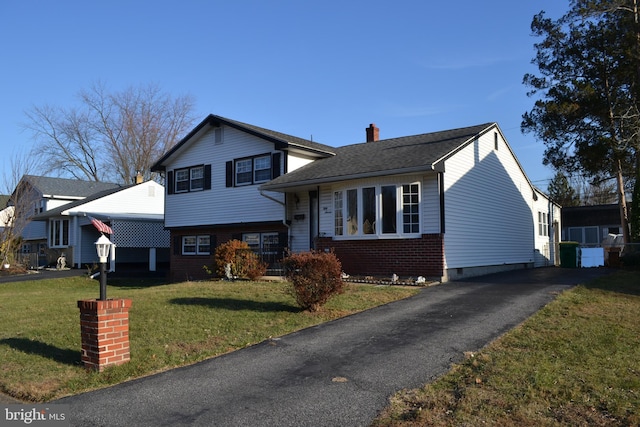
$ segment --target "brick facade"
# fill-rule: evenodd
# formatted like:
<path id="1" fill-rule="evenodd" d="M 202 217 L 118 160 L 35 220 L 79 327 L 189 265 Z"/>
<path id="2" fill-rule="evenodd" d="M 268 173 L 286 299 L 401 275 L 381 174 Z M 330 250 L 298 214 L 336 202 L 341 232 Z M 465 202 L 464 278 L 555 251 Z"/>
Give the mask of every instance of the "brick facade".
<path id="1" fill-rule="evenodd" d="M 80 310 L 81 338 L 82 344 L 81 361 L 87 369 L 93 369 L 100 372 L 109 366 L 119 365 L 128 362 L 130 358 L 129 331 L 129 317 L 128 312 L 132 303 L 129 299 L 114 299 L 112 300 L 82 300 L 77 302 Z"/>
<path id="2" fill-rule="evenodd" d="M 287 228 L 282 224 L 272 224 L 266 225 L 243 225 L 227 227 L 217 227 L 190 229 L 185 229 L 171 230 L 170 281 L 203 280 L 213 278 L 202 268 L 206 265 L 209 269 L 214 270 L 214 261 L 215 247 L 230 240 L 234 239 L 241 240 L 243 233 L 264 233 L 275 232 L 287 235 Z M 182 237 L 192 235 L 211 235 L 211 251 L 210 255 L 182 255 L 181 248 Z M 283 244 L 284 247 L 288 246 L 286 241 Z M 284 240 L 288 239 L 285 235 Z"/>
<path id="3" fill-rule="evenodd" d="M 424 234 L 420 238 L 410 239 L 345 240 L 334 240 L 329 237 L 318 238 L 317 245 L 317 250 L 333 250 L 340 261 L 344 272 L 350 275 L 375 276 L 389 276 L 396 274 L 401 277 L 442 277 L 444 270 L 444 261 L 443 234 Z"/>

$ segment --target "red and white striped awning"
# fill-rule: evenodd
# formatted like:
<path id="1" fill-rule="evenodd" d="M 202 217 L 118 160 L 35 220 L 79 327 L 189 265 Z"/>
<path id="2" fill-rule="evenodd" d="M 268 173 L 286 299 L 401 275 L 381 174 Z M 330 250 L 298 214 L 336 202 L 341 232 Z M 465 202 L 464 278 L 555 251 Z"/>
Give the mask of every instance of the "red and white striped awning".
<path id="1" fill-rule="evenodd" d="M 89 216 L 89 218 L 91 222 L 94 226 L 97 229 L 102 233 L 110 234 L 111 235 L 113 234 L 113 230 L 107 225 L 98 219 L 97 219 L 93 217 Z"/>

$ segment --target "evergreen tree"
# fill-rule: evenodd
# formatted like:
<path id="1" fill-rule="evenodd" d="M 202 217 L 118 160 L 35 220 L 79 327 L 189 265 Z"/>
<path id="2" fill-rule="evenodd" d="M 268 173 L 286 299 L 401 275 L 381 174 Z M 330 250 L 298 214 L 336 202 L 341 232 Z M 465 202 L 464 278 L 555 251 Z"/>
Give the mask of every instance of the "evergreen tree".
<path id="1" fill-rule="evenodd" d="M 615 178 L 622 225 L 625 241 L 629 241 L 628 217 L 624 181 L 635 178 L 640 131 L 639 86 L 638 23 L 634 0 L 572 0 L 571 11 L 556 21 L 546 18 L 543 11 L 534 17 L 532 25 L 533 34 L 544 39 L 535 45 L 537 53 L 533 63 L 538 67 L 540 75 L 526 74 L 523 82 L 533 89 L 529 94 L 539 96 L 531 110 L 523 115 L 522 132 L 532 132 L 546 144 L 544 163 L 563 171 L 577 172 L 596 181 Z"/>
<path id="2" fill-rule="evenodd" d="M 552 201 L 559 204 L 564 207 L 577 206 L 580 204 L 580 198 L 578 193 L 570 184 L 566 176 L 561 172 L 558 171 L 548 186 L 547 191 Z"/>

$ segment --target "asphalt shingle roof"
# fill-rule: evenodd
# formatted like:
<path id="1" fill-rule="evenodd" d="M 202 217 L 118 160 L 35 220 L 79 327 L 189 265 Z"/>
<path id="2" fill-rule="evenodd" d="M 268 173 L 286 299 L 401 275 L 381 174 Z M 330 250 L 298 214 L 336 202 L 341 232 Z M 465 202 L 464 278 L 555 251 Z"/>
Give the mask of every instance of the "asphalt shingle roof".
<path id="1" fill-rule="evenodd" d="M 302 138 L 297 137 L 268 129 L 226 118 L 221 116 L 210 114 L 187 135 L 159 159 L 151 168 L 152 171 L 156 171 L 163 170 L 167 160 L 182 149 L 189 141 L 194 136 L 205 126 L 210 125 L 224 124 L 273 142 L 278 149 L 288 149 L 295 148 L 324 157 L 333 155 L 335 151 L 333 147 Z"/>
<path id="2" fill-rule="evenodd" d="M 128 188 L 135 186 L 137 184 L 131 184 L 124 186 L 120 186 L 113 188 L 100 191 L 89 196 L 83 199 L 68 203 L 58 207 L 51 209 L 39 214 L 32 217 L 32 220 L 43 220 L 52 217 L 60 216 L 62 212 L 73 208 L 82 205 L 109 195 L 114 194 Z"/>
<path id="3" fill-rule="evenodd" d="M 445 157 L 494 124 L 493 122 L 469 127 L 357 144 L 336 148 L 334 156 L 318 160 L 313 162 L 264 184 L 261 188 L 265 190 L 278 190 L 299 185 L 325 183 L 354 178 L 372 176 L 378 176 L 415 171 L 428 170 L 439 160 Z"/>
<path id="4" fill-rule="evenodd" d="M 77 197 L 86 197 L 98 192 L 121 187 L 119 184 L 102 182 L 88 181 L 84 181 L 75 179 L 57 178 L 43 176 L 25 175 L 22 179 L 23 182 L 27 182 L 45 195 L 51 195 Z"/>

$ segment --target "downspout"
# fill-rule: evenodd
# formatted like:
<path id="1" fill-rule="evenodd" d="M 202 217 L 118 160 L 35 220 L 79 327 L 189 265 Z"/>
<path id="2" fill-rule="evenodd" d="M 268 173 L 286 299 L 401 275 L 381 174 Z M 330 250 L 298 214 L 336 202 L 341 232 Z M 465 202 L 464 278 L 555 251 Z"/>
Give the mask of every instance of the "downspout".
<path id="1" fill-rule="evenodd" d="M 287 232 L 288 240 L 291 239 L 290 230 L 290 225 L 288 219 L 287 221 L 287 217 L 286 193 L 284 193 L 285 201 L 286 202 L 283 202 L 271 196 L 264 193 L 264 190 L 260 189 L 259 191 L 260 195 L 283 206 L 284 212 L 282 221 L 283 225 L 287 228 Z M 290 249 L 291 245 L 289 241 L 287 243 Z"/>

